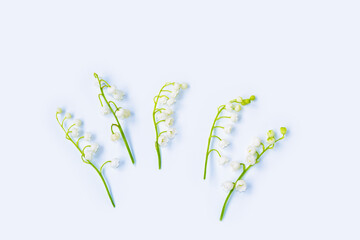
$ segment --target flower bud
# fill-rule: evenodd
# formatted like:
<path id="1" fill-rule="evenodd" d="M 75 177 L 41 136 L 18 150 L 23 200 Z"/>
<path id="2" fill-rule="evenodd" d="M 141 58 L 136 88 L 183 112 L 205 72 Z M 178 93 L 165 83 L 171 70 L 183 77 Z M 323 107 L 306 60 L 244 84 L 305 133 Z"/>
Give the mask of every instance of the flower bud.
<path id="1" fill-rule="evenodd" d="M 285 127 L 281 127 L 280 130 L 281 134 L 284 135 L 287 133 L 287 129 Z"/>
<path id="2" fill-rule="evenodd" d="M 273 138 L 275 136 L 275 132 L 273 130 L 269 130 L 267 134 L 267 135 L 269 138 Z"/>

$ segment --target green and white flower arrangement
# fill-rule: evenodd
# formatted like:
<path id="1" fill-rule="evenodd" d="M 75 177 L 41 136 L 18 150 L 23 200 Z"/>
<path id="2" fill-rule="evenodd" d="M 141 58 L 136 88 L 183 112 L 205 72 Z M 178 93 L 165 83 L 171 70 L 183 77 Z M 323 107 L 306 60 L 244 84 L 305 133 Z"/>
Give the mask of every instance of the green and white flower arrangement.
<path id="1" fill-rule="evenodd" d="M 273 149 L 276 143 L 284 139 L 287 132 L 287 128 L 281 126 L 280 131 L 282 135 L 280 138 L 276 139 L 275 133 L 272 129 L 267 132 L 267 139 L 265 143 L 259 138 L 254 138 L 251 144 L 247 148 L 245 160 L 244 162 L 233 162 L 232 167 L 235 171 L 241 169 L 241 173 L 238 178 L 234 181 L 227 181 L 222 184 L 222 186 L 228 193 L 222 208 L 220 217 L 220 221 L 223 219 L 228 202 L 231 196 L 235 191 L 240 192 L 244 192 L 247 187 L 245 180 L 243 179 L 246 173 L 254 166 L 259 163 L 261 158 L 266 151 Z"/>
<path id="2" fill-rule="evenodd" d="M 248 99 L 243 99 L 242 97 L 238 97 L 228 102 L 227 104 L 219 106 L 217 113 L 213 122 L 208 140 L 207 148 L 205 158 L 205 162 L 203 178 L 205 181 L 207 173 L 207 166 L 210 154 L 213 152 L 217 153 L 218 157 L 217 161 L 219 165 L 224 165 L 228 163 L 229 159 L 221 153 L 219 149 L 223 149 L 227 147 L 230 143 L 229 141 L 224 138 L 222 138 L 216 134 L 216 130 L 220 129 L 227 134 L 230 134 L 233 128 L 234 123 L 238 121 L 238 112 L 241 111 L 242 107 L 247 105 L 251 103 L 251 102 L 255 100 L 255 96 L 253 95 Z M 220 125 L 220 120 L 227 120 L 226 125 Z M 217 143 L 216 147 L 212 147 L 214 139 Z M 232 166 L 236 168 L 238 166 Z"/>
<path id="3" fill-rule="evenodd" d="M 156 136 L 155 141 L 155 148 L 157 153 L 158 161 L 158 166 L 160 170 L 162 165 L 160 147 L 164 147 L 168 144 L 169 140 L 174 138 L 176 133 L 175 127 L 173 129 L 174 119 L 172 116 L 173 112 L 172 105 L 176 102 L 176 98 L 181 90 L 188 88 L 188 86 L 186 83 L 170 82 L 166 82 L 160 90 L 158 94 L 154 98 L 153 121 L 155 129 Z"/>
<path id="4" fill-rule="evenodd" d="M 115 122 L 111 126 L 111 140 L 115 142 L 122 138 L 126 147 L 128 153 L 132 163 L 135 164 L 135 160 L 127 139 L 124 132 L 119 119 L 125 119 L 131 117 L 131 111 L 122 107 L 118 107 L 115 101 L 119 102 L 119 101 L 123 100 L 125 94 L 114 86 L 112 86 L 106 81 L 98 76 L 98 74 L 94 73 L 95 81 L 96 79 L 95 85 L 99 88 L 100 92 L 98 96 L 101 106 L 100 110 L 102 114 L 106 115 L 110 114 L 113 115 Z M 107 93 L 105 95 L 105 88 Z M 114 100 L 109 100 L 111 98 Z"/>
<path id="5" fill-rule="evenodd" d="M 109 163 L 111 167 L 115 168 L 119 166 L 119 160 L 117 159 L 112 160 L 104 162 L 100 167 L 97 167 L 93 157 L 98 150 L 100 146 L 96 143 L 91 141 L 92 134 L 88 132 L 81 136 L 81 131 L 80 127 L 82 126 L 82 121 L 78 119 L 71 121 L 72 117 L 71 113 L 65 113 L 63 120 L 59 120 L 59 116 L 61 116 L 63 112 L 61 108 L 58 108 L 56 112 L 56 119 L 58 123 L 64 132 L 65 134 L 65 138 L 71 142 L 77 149 L 80 153 L 81 158 L 84 163 L 89 165 L 97 172 L 101 179 L 104 185 L 113 207 L 115 207 L 115 204 L 107 183 L 104 178 L 103 171 L 104 167 Z"/>

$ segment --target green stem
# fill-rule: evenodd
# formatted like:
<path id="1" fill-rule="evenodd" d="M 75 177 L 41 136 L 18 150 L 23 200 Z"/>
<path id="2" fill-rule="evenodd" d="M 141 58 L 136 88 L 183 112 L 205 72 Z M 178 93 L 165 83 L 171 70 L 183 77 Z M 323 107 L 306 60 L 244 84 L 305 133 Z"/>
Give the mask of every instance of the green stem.
<path id="1" fill-rule="evenodd" d="M 114 208 L 115 208 L 115 205 L 113 199 L 111 195 L 108 187 L 102 174 L 101 173 L 91 161 L 87 160 L 86 161 L 82 160 L 86 163 L 91 165 L 96 171 L 99 175 L 102 180 L 103 183 L 106 189 L 108 195 Z M 81 150 L 79 146 L 73 139 L 69 137 L 68 140 L 70 140 L 80 152 L 83 158 L 84 154 L 83 150 Z M 59 124 L 65 133 L 66 135 L 67 133 L 67 132 L 63 126 L 59 121 L 57 116 L 56 114 L 56 118 Z M 102 164 L 105 165 L 105 164 L 106 163 Z M 87 146 L 84 148 L 85 149 Z"/>
<path id="2" fill-rule="evenodd" d="M 226 198 L 222 208 L 220 219 L 220 221 L 222 221 L 228 201 L 229 201 L 230 197 L 235 189 L 235 188 L 237 181 L 239 181 L 251 167 L 251 164 L 249 167 L 244 170 L 243 171 L 242 173 L 235 182 L 234 185 L 234 186 L 229 192 Z"/>
<path id="3" fill-rule="evenodd" d="M 165 120 L 163 120 L 158 122 L 156 122 L 156 118 L 155 115 L 157 112 L 157 107 L 158 101 L 161 96 L 161 94 L 164 90 L 164 88 L 174 83 L 168 83 L 170 84 L 165 84 L 160 90 L 158 95 L 154 97 L 157 99 L 155 100 L 154 101 L 155 105 L 154 103 L 153 117 L 153 121 L 155 129 L 156 135 L 155 148 L 157 153 L 158 161 L 159 171 L 161 168 L 161 155 L 160 148 L 158 142 L 159 134 L 158 127 L 158 123 L 159 123 Z"/>
<path id="4" fill-rule="evenodd" d="M 211 129 L 210 134 L 208 141 L 207 149 L 206 154 L 205 165 L 204 170 L 204 174 L 203 178 L 204 180 L 206 179 L 207 167 L 209 153 L 211 141 L 213 134 L 214 128 L 215 130 L 215 125 L 218 119 L 218 117 L 222 111 L 225 107 L 224 105 L 223 105 L 219 107 L 218 112 L 216 116 Z"/>
<path id="5" fill-rule="evenodd" d="M 102 88 L 100 88 L 101 94 L 103 97 L 105 101 L 112 113 L 117 123 L 117 125 L 121 135 L 124 142 L 129 155 L 133 165 L 134 163 L 135 165 L 135 161 L 129 145 L 123 130 L 117 117 L 114 111 L 111 107 L 109 102 L 105 96 L 104 92 Z"/>
<path id="6" fill-rule="evenodd" d="M 88 161 L 90 165 L 94 168 L 99 175 L 104 185 L 110 200 L 114 208 L 115 208 L 115 204 L 114 202 L 111 194 L 104 178 L 100 171 L 97 169 L 95 165 L 94 165 L 89 161 Z"/>
<path id="7" fill-rule="evenodd" d="M 232 194 L 236 186 L 236 183 L 240 180 L 242 179 L 245 174 L 253 165 L 249 165 L 246 169 L 245 166 L 246 165 L 243 165 L 244 169 L 240 176 L 239 176 L 235 182 L 233 187 L 229 192 L 227 196 L 223 205 L 220 217 L 220 221 L 222 221 L 223 218 L 225 213 L 226 207 L 230 197 Z M 265 148 L 263 144 L 262 143 L 263 149 L 263 151 L 259 154 L 257 155 L 256 162 L 257 164 L 260 157 L 268 150 L 273 148 L 271 146 L 275 145 L 274 144 L 270 145 L 269 146 Z M 283 136 L 275 141 L 275 143 L 283 139 L 284 139 L 284 134 Z"/>

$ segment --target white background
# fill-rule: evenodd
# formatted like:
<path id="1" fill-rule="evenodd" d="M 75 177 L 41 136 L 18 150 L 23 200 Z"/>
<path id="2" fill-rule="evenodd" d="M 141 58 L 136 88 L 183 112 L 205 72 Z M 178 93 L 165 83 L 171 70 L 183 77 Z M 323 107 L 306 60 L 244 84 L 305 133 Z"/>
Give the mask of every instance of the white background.
<path id="1" fill-rule="evenodd" d="M 0 218 L 0 239 L 241 239 L 359 239 L 359 201 L 360 161 L 358 153 L 359 125 L 359 41 L 359 1 L 303 1 L 184 1 L 1 1 L 0 6 L 1 131 Z M 248 190 L 232 197 L 223 222 L 218 220 L 226 193 L 219 188 L 223 181 L 238 177 L 227 168 L 218 167 L 213 156 L 209 165 L 209 178 L 204 183 L 202 175 L 208 133 L 218 106 L 239 95 L 247 97 L 255 93 L 257 100 L 242 110 L 234 132 L 229 139 L 232 143 L 226 154 L 234 160 L 244 161 L 244 150 L 253 136 L 264 136 L 267 130 L 286 126 L 289 130 L 288 137 L 263 157 L 263 161 L 246 175 Z M 84 121 L 85 129 L 96 134 L 96 140 L 102 147 L 96 159 L 97 163 L 119 156 L 124 161 L 120 168 L 105 170 L 117 207 L 112 208 L 101 181 L 93 169 L 82 163 L 78 152 L 65 138 L 55 119 L 55 107 L 62 107 Z M 154 142 L 154 131 L 151 117 L 153 105 L 152 99 L 166 81 L 184 81 L 190 85 L 176 104 L 176 127 L 179 133 L 170 146 L 163 151 L 163 169 L 158 171 Z M 131 165 L 122 143 L 113 143 L 109 140 L 111 119 L 100 115 L 97 89 L 93 87 L 93 72 L 97 72 L 128 94 L 124 103 L 135 115 L 123 123 L 136 156 L 136 166 Z"/>

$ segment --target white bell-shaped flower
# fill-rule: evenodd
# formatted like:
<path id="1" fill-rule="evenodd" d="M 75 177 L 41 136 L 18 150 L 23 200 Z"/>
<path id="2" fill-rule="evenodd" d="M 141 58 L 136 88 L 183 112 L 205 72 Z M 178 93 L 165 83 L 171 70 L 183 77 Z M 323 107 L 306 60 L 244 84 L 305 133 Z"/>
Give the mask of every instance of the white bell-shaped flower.
<path id="1" fill-rule="evenodd" d="M 117 88 L 114 93 L 112 95 L 114 99 L 119 101 L 123 99 L 125 94 L 123 94 L 125 93 L 119 90 Z"/>
<path id="2" fill-rule="evenodd" d="M 187 89 L 188 88 L 188 84 L 186 83 L 181 83 L 180 85 L 181 89 Z"/>
<path id="3" fill-rule="evenodd" d="M 220 156 L 222 157 L 217 158 L 217 161 L 220 166 L 227 164 L 229 161 L 230 160 L 226 157 L 224 156 Z"/>
<path id="4" fill-rule="evenodd" d="M 71 127 L 71 133 L 72 137 L 73 137 L 75 138 L 79 136 L 80 132 L 81 131 L 77 128 L 73 127 L 72 129 Z"/>
<path id="5" fill-rule="evenodd" d="M 230 120 L 233 122 L 237 122 L 238 120 L 238 114 L 236 113 L 232 113 L 230 116 Z"/>
<path id="6" fill-rule="evenodd" d="M 93 153 L 96 153 L 97 152 L 99 148 L 99 144 L 95 143 L 92 143 L 90 149 Z"/>
<path id="7" fill-rule="evenodd" d="M 158 101 L 159 104 L 166 104 L 167 102 L 167 97 L 163 96 L 159 98 Z"/>
<path id="8" fill-rule="evenodd" d="M 167 136 L 163 134 L 159 136 L 158 139 L 158 144 L 163 147 L 166 146 L 169 140 Z"/>
<path id="9" fill-rule="evenodd" d="M 222 140 L 218 142 L 218 146 L 221 148 L 225 148 L 226 147 L 230 144 L 226 139 L 222 139 Z"/>
<path id="10" fill-rule="evenodd" d="M 241 166 L 240 162 L 232 161 L 230 164 L 230 166 L 233 171 L 235 171 L 239 170 Z"/>
<path id="11" fill-rule="evenodd" d="M 176 91 L 180 91 L 178 90 L 182 87 L 181 86 L 179 83 L 175 82 L 174 85 L 174 90 Z"/>
<path id="12" fill-rule="evenodd" d="M 224 126 L 224 129 L 225 133 L 230 134 L 233 128 L 233 125 L 232 124 L 228 124 Z"/>
<path id="13" fill-rule="evenodd" d="M 230 112 L 234 111 L 233 110 L 233 104 L 230 102 L 225 105 L 225 109 Z"/>
<path id="14" fill-rule="evenodd" d="M 176 99 L 172 97 L 171 97 L 167 100 L 166 104 L 169 106 L 173 105 L 176 101 Z"/>
<path id="15" fill-rule="evenodd" d="M 233 189 L 234 185 L 234 183 L 230 181 L 227 181 L 223 183 L 222 186 L 225 191 L 229 191 Z"/>
<path id="16" fill-rule="evenodd" d="M 80 127 L 82 125 L 82 121 L 80 119 L 76 119 L 74 122 L 75 126 Z"/>
<path id="17" fill-rule="evenodd" d="M 70 119 L 72 118 L 72 115 L 70 113 L 66 113 L 65 116 L 65 118 Z"/>
<path id="18" fill-rule="evenodd" d="M 111 160 L 110 165 L 112 168 L 118 168 L 120 164 L 120 159 L 119 158 L 115 158 Z"/>
<path id="19" fill-rule="evenodd" d="M 166 113 L 162 112 L 161 112 L 157 114 L 156 117 L 157 120 L 160 121 L 164 120 L 168 118 L 168 115 Z"/>
<path id="20" fill-rule="evenodd" d="M 176 134 L 176 130 L 173 128 L 169 128 L 167 131 L 167 137 L 170 139 L 174 138 Z"/>
<path id="21" fill-rule="evenodd" d="M 246 190 L 247 186 L 245 181 L 241 179 L 242 180 L 237 181 L 235 187 L 236 190 L 240 192 L 242 192 Z"/>
<path id="22" fill-rule="evenodd" d="M 116 141 L 120 139 L 120 133 L 116 132 L 112 134 L 111 135 L 111 139 L 112 141 Z"/>
<path id="23" fill-rule="evenodd" d="M 110 113 L 110 110 L 108 106 L 106 105 L 104 105 L 104 106 L 100 108 L 101 113 L 104 115 L 106 115 Z"/>
<path id="24" fill-rule="evenodd" d="M 92 134 L 90 132 L 86 132 L 84 135 L 84 140 L 87 141 L 91 141 Z"/>
<path id="25" fill-rule="evenodd" d="M 166 119 L 165 120 L 165 125 L 168 127 L 172 126 L 174 122 L 174 118 L 170 117 Z"/>
<path id="26" fill-rule="evenodd" d="M 249 155 L 246 157 L 246 161 L 248 165 L 254 165 L 256 163 L 256 159 L 255 155 Z"/>
<path id="27" fill-rule="evenodd" d="M 257 137 L 255 137 L 252 141 L 252 145 L 255 147 L 259 147 L 261 144 L 261 139 Z"/>
<path id="28" fill-rule="evenodd" d="M 111 86 L 107 88 L 107 90 L 108 94 L 114 94 L 116 90 L 117 90 L 115 86 Z"/>

